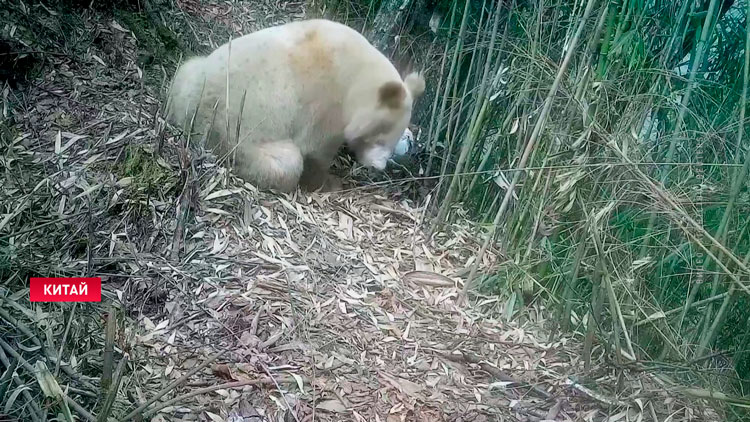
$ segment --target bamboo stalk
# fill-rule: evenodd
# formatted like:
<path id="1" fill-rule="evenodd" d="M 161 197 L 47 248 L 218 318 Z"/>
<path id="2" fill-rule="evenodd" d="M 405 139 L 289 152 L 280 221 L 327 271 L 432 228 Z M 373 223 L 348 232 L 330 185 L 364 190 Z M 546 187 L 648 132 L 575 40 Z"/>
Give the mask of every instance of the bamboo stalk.
<path id="1" fill-rule="evenodd" d="M 592 288 L 591 292 L 592 298 L 592 305 L 588 314 L 589 316 L 587 323 L 586 332 L 584 340 L 583 354 L 584 364 L 584 371 L 588 372 L 591 368 L 591 355 L 593 348 L 593 342 L 597 325 L 598 325 L 604 300 L 604 286 L 601 280 L 601 270 L 596 275 L 596 280 L 592 282 Z"/>
<path id="2" fill-rule="evenodd" d="M 714 30 L 714 21 L 711 19 L 718 4 L 718 0 L 711 0 L 709 5 L 707 17 L 702 28 L 700 38 L 694 49 L 695 54 L 691 55 L 692 60 L 686 89 L 679 107 L 674 130 L 670 142 L 668 151 L 664 161 L 668 164 L 673 160 L 677 147 L 677 142 L 680 137 L 684 125 L 689 103 L 697 84 L 698 70 L 707 49 L 707 42 L 709 35 Z M 645 256 L 645 251 L 648 247 L 652 235 L 653 227 L 656 221 L 656 214 L 652 212 L 650 215 L 642 248 L 641 256 Z M 665 163 L 660 172 L 660 180 L 662 184 L 666 184 L 671 167 L 670 165 Z"/>
<path id="3" fill-rule="evenodd" d="M 469 83 L 472 79 L 472 71 L 480 56 L 479 51 L 479 41 L 482 37 L 480 35 L 483 27 L 484 13 L 481 13 L 471 59 L 469 67 L 464 78 L 464 82 L 462 90 L 462 94 L 458 102 L 457 109 L 455 103 L 457 96 L 457 91 L 460 78 L 456 78 L 454 83 L 450 117 L 449 116 L 448 125 L 445 132 L 446 145 L 442 157 L 440 176 L 446 174 L 446 170 L 452 154 L 459 127 L 463 127 L 456 120 L 461 118 L 464 105 L 469 94 Z M 483 0 L 482 9 L 483 11 L 486 4 L 486 0 Z"/>
<path id="4" fill-rule="evenodd" d="M 458 36 L 454 50 L 451 63 L 441 104 L 440 111 L 437 116 L 437 125 L 434 132 L 430 134 L 430 150 L 426 170 L 426 174 L 430 174 L 437 141 L 437 135 L 441 132 L 443 125 L 443 116 L 445 112 L 450 87 L 452 87 L 453 79 L 457 64 L 459 53 L 462 48 L 468 20 L 470 0 L 465 0 L 464 8 Z"/>
<path id="5" fill-rule="evenodd" d="M 440 95 L 443 82 L 445 66 L 450 48 L 451 43 L 447 39 L 446 41 L 443 56 L 441 61 L 440 76 L 435 92 L 432 108 L 429 126 L 428 127 L 428 149 L 430 152 L 430 156 L 428 159 L 428 163 L 432 158 L 432 154 L 434 154 L 434 145 L 437 141 L 433 130 L 437 114 L 437 108 L 439 101 L 442 96 Z M 455 0 L 452 3 L 452 9 L 449 27 L 451 32 L 453 29 L 457 1 Z M 430 167 L 428 164 L 428 170 L 427 174 L 429 174 Z"/>
<path id="6" fill-rule="evenodd" d="M 590 231 L 596 251 L 602 266 L 603 272 L 602 279 L 608 295 L 608 299 L 611 309 L 610 313 L 615 321 L 613 321 L 613 326 L 618 359 L 621 354 L 620 347 L 619 335 L 621 331 L 630 355 L 631 359 L 635 358 L 635 354 L 621 310 L 611 280 L 609 276 L 610 272 L 606 267 L 605 258 L 605 253 L 602 246 L 600 237 L 598 234 L 597 227 L 592 227 Z"/>
<path id="7" fill-rule="evenodd" d="M 573 264 L 573 268 L 570 274 L 569 281 L 565 284 L 563 292 L 563 300 L 560 307 L 561 311 L 560 326 L 563 332 L 570 330 L 569 329 L 573 305 L 572 295 L 577 286 L 581 266 L 584 258 L 589 248 L 589 244 L 585 240 L 588 236 L 588 230 L 584 227 L 580 229 L 580 234 L 577 243 Z M 600 182 L 608 173 L 602 172 L 597 178 L 594 183 L 594 188 L 591 192 L 587 202 L 591 202 L 598 194 L 601 186 Z M 584 209 L 585 205 L 583 201 L 579 200 L 581 209 Z"/>
<path id="8" fill-rule="evenodd" d="M 512 0 L 509 15 L 506 21 L 504 32 L 502 36 L 502 40 L 499 49 L 499 53 L 497 61 L 498 65 L 497 73 L 494 81 L 493 82 L 493 86 L 497 86 L 501 75 L 500 72 L 504 58 L 503 51 L 508 38 L 508 33 L 510 26 L 510 22 L 513 16 L 513 12 L 515 9 L 515 0 Z M 491 140 L 490 147 L 484 151 L 476 172 L 472 178 L 464 195 L 468 195 L 473 189 L 477 182 L 482 171 L 491 158 L 497 138 L 493 137 Z M 514 113 L 511 112 L 506 115 L 506 118 L 500 126 L 501 130 L 509 125 Z M 514 106 L 510 109 L 518 108 L 522 96 L 518 96 L 514 102 Z M 523 85 L 526 86 L 526 80 Z"/>
<path id="9" fill-rule="evenodd" d="M 750 1 L 747 6 L 746 33 L 743 75 L 743 86 L 740 100 L 739 121 L 737 139 L 737 146 L 735 154 L 735 165 L 743 154 L 741 150 L 744 133 L 748 87 L 750 83 Z M 745 178 L 750 165 L 750 151 L 746 151 L 743 167 L 735 169 L 732 179 L 730 192 L 729 201 L 723 213 L 721 221 L 715 236 L 721 239 L 726 237 L 729 220 L 741 188 L 745 183 Z M 736 285 L 732 284 L 727 295 L 710 328 L 704 332 L 699 344 L 696 356 L 701 357 L 707 352 L 708 346 L 716 336 L 720 326 L 723 322 L 729 305 L 734 298 Z M 684 319 L 689 304 L 694 301 L 698 286 L 695 286 L 688 299 L 682 317 Z M 704 316 L 706 323 L 709 319 L 711 314 L 711 308 Z M 750 258 L 749 252 L 743 261 L 746 266 Z M 716 279 L 714 288 L 719 283 Z"/>
<path id="10" fill-rule="evenodd" d="M 729 220 L 739 195 L 741 188 L 744 184 L 747 173 L 750 168 L 750 152 L 746 152 L 744 158 L 744 165 L 740 168 L 735 168 L 731 183 L 729 198 L 729 202 L 723 212 L 722 219 L 714 235 L 718 239 L 722 240 L 726 237 Z M 750 79 L 748 68 L 750 65 L 750 58 L 748 50 L 750 46 L 750 33 L 746 33 L 746 39 L 745 56 L 743 76 L 743 88 L 740 100 L 740 112 L 737 141 L 737 149 L 735 153 L 735 164 L 738 164 L 742 155 L 741 151 L 744 134 L 744 124 L 746 113 L 746 106 L 748 86 Z M 694 300 L 701 284 L 696 284 L 691 290 L 685 303 L 685 310 L 681 316 L 678 327 L 678 329 L 682 326 L 688 310 L 691 304 Z M 709 271 L 712 260 L 706 259 L 702 266 L 702 271 Z M 715 248 L 710 249 L 715 252 Z M 750 28 L 750 22 L 747 27 Z"/>
<path id="11" fill-rule="evenodd" d="M 457 177 L 463 170 L 464 165 L 469 153 L 472 149 L 477 136 L 480 124 L 487 110 L 488 104 L 486 93 L 490 71 L 490 67 L 493 59 L 493 50 L 497 37 L 502 5 L 502 0 L 497 0 L 496 4 L 494 22 L 483 75 L 481 82 L 480 88 L 475 105 L 476 112 L 474 114 L 470 124 L 468 134 L 464 140 L 457 164 L 446 194 L 439 210 L 434 229 L 439 230 L 446 219 L 447 213 L 451 206 L 456 190 L 459 178 Z M 481 107 L 477 106 L 481 103 Z"/>
<path id="12" fill-rule="evenodd" d="M 520 178 L 521 173 L 520 169 L 524 168 L 530 155 L 534 148 L 543 128 L 552 105 L 552 100 L 556 94 L 573 56 L 584 28 L 597 0 L 588 0 L 586 7 L 577 29 L 551 87 L 545 101 L 532 133 L 527 143 L 512 180 L 507 190 L 489 231 L 486 235 L 483 243 L 471 268 L 470 274 L 466 282 L 463 287 L 461 296 L 465 300 L 466 295 L 471 284 L 476 276 L 478 265 L 489 246 L 490 241 L 493 237 L 500 220 L 507 207 L 513 192 Z"/>
<path id="13" fill-rule="evenodd" d="M 612 33 L 617 15 L 609 9 L 615 9 L 616 5 L 609 3 L 608 10 L 606 13 L 608 17 L 605 33 L 603 40 L 598 62 L 597 71 L 598 79 L 604 79 L 606 75 L 606 70 L 608 54 L 612 43 Z"/>

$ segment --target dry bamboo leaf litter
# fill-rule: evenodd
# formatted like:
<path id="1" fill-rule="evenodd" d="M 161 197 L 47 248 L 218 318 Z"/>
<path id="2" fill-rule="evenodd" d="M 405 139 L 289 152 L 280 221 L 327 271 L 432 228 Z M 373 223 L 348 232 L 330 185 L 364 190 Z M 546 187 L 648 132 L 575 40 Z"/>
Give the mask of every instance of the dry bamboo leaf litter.
<path id="1" fill-rule="evenodd" d="M 477 248 L 478 228 L 465 222 L 430 239 L 422 229 L 425 205 L 384 195 L 382 191 L 280 195 L 261 192 L 236 178 L 198 150 L 185 150 L 169 132 L 161 142 L 160 121 L 151 122 L 161 97 L 152 85 L 140 90 L 143 71 L 136 65 L 137 43 L 132 33 L 115 22 L 93 22 L 81 31 L 115 31 L 121 43 L 115 51 L 99 51 L 95 45 L 82 59 L 89 67 L 64 56 L 51 58 L 57 69 L 24 93 L 23 103 L 12 107 L 18 132 L 4 148 L 0 163 L 4 170 L 0 200 L 0 239 L 7 243 L 15 272 L 77 276 L 88 271 L 103 278 L 106 300 L 118 303 L 121 326 L 115 345 L 117 360 L 126 352 L 130 359 L 112 411 L 121 418 L 222 350 L 215 363 L 196 372 L 148 406 L 151 421 L 311 420 L 332 421 L 441 421 L 542 420 L 554 410 L 554 420 L 603 420 L 607 417 L 638 419 L 648 402 L 657 402 L 659 414 L 701 414 L 692 404 L 672 397 L 656 380 L 635 371 L 627 374 L 624 394 L 616 395 L 617 380 L 605 364 L 582 380 L 579 344 L 568 338 L 549 345 L 540 326 L 549 310 L 531 309 L 541 316 L 510 323 L 503 318 L 503 305 L 494 298 L 479 298 L 474 309 L 457 308 L 458 291 Z M 23 280 L 15 280 L 0 292 L 1 327 L 37 336 L 12 336 L 7 343 L 27 359 L 53 369 L 69 306 L 26 306 Z M 91 404 L 100 376 L 104 308 L 86 304 L 74 325 L 55 381 L 75 403 Z M 193 19 L 223 22 L 236 31 L 245 31 L 304 16 L 299 2 L 250 2 L 226 3 L 179 0 L 178 5 Z M 489 269 L 506 258 L 488 252 L 480 265 Z M 126 168 L 140 158 L 146 167 Z M 206 46 L 221 42 L 206 36 Z"/>

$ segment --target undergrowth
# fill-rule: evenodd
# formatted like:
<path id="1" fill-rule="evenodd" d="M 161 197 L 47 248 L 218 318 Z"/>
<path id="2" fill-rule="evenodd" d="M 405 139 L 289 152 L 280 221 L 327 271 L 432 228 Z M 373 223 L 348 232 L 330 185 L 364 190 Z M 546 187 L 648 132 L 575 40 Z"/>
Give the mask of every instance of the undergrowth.
<path id="1" fill-rule="evenodd" d="M 419 19 L 413 9 L 430 3 L 416 0 L 403 2 L 410 15 L 395 27 L 401 41 L 390 54 L 426 54 L 409 50 L 412 38 L 434 43 L 430 63 L 425 64 L 429 89 L 437 91 L 419 106 L 430 110 L 414 117 L 424 130 L 427 154 L 421 162 L 427 181 L 440 180 L 434 191 L 437 216 L 433 231 L 450 231 L 450 222 L 468 217 L 486 228 L 465 290 L 496 296 L 508 307 L 506 316 L 523 319 L 522 308 L 542 303 L 547 309 L 552 332 L 584 338 L 584 361 L 601 348 L 614 360 L 649 362 L 654 368 L 675 367 L 669 372 L 688 385 L 700 385 L 707 396 L 716 388 L 732 397 L 722 402 L 742 403 L 750 385 L 748 286 L 750 192 L 746 168 L 750 158 L 745 113 L 748 78 L 747 2 L 677 2 L 654 0 L 639 2 L 537 2 L 453 1 L 440 10 L 442 33 L 410 27 L 410 19 Z M 480 266 L 484 251 L 501 250 L 509 258 L 493 269 Z M 359 23 L 372 21 L 371 8 L 366 15 L 349 16 L 368 1 L 347 8 L 334 16 Z M 733 419 L 745 418 L 737 406 L 727 407 Z"/>

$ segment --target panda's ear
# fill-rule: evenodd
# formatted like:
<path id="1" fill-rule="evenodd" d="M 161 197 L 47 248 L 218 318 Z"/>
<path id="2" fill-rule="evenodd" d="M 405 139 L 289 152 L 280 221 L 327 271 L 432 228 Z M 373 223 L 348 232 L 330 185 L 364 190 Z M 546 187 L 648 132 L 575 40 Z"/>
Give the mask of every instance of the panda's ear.
<path id="1" fill-rule="evenodd" d="M 378 94 L 380 104 L 392 109 L 396 109 L 401 107 L 406 97 L 406 93 L 403 84 L 395 81 L 385 82 L 379 89 Z"/>
<path id="2" fill-rule="evenodd" d="M 413 98 L 416 98 L 422 95 L 425 89 L 425 83 L 424 79 L 420 73 L 416 72 L 411 72 L 413 73 L 408 74 L 404 80 L 405 84 L 409 90 Z"/>

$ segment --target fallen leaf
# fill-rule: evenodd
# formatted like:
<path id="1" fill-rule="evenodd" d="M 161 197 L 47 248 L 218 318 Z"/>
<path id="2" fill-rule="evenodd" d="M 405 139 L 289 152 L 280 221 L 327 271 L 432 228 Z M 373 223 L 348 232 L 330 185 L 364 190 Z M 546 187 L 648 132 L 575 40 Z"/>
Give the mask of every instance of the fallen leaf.
<path id="1" fill-rule="evenodd" d="M 212 372 L 218 377 L 223 378 L 229 380 L 234 380 L 230 368 L 225 364 L 216 364 L 211 366 Z"/>
<path id="2" fill-rule="evenodd" d="M 224 422 L 224 419 L 220 416 L 210 412 L 206 411 L 205 413 L 207 414 L 212 421 L 217 422 Z"/>
<path id="3" fill-rule="evenodd" d="M 446 276 L 430 271 L 411 271 L 403 276 L 404 281 L 409 281 L 423 286 L 434 287 L 455 287 L 455 282 Z"/>
<path id="4" fill-rule="evenodd" d="M 345 413 L 347 410 L 345 405 L 335 398 L 334 400 L 329 400 L 322 402 L 315 407 L 319 409 L 325 410 L 330 412 L 341 413 Z"/>
<path id="5" fill-rule="evenodd" d="M 400 391 L 412 397 L 415 397 L 417 393 L 418 393 L 424 389 L 424 387 L 411 381 L 398 377 L 393 377 L 387 374 L 381 374 L 391 385 Z"/>

